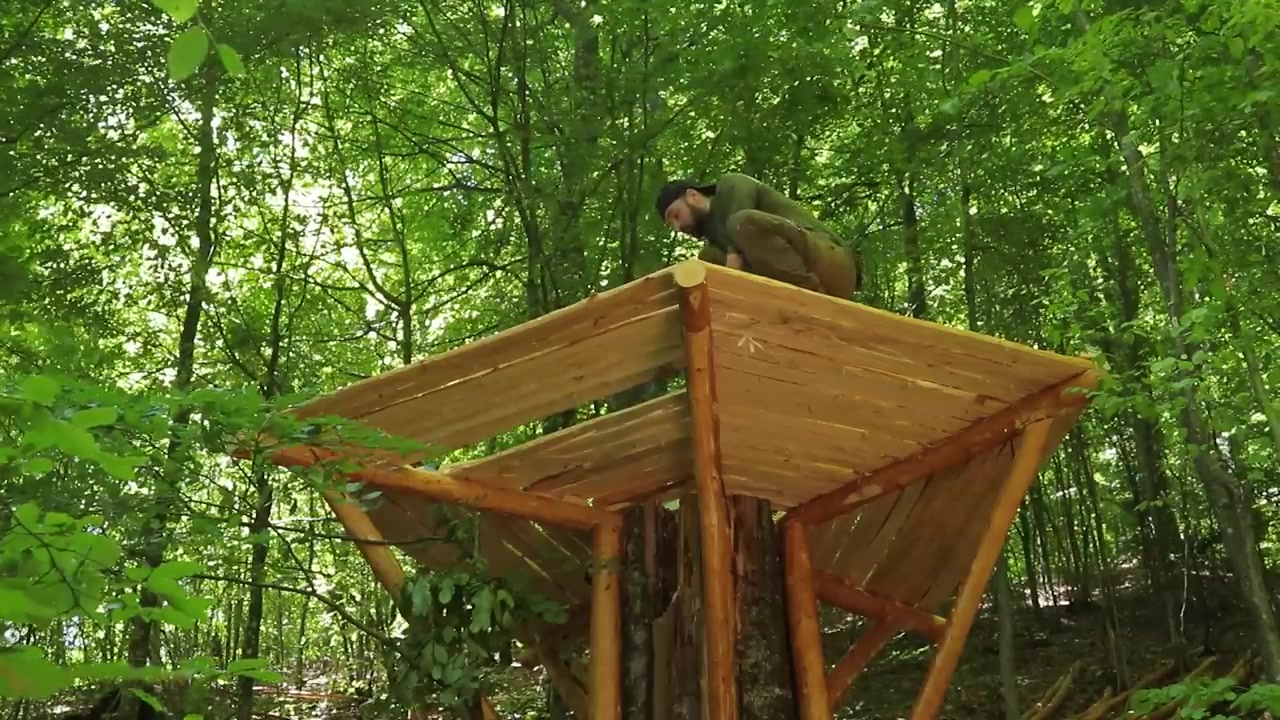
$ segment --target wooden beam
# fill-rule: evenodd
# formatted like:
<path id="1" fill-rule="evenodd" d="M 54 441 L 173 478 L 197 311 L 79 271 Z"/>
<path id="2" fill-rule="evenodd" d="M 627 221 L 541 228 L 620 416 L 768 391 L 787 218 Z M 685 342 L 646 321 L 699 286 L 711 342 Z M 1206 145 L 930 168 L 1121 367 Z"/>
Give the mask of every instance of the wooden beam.
<path id="1" fill-rule="evenodd" d="M 621 630 L 621 585 L 619 581 L 622 543 L 622 522 L 618 520 L 596 526 L 593 535 L 593 557 L 594 573 L 592 589 L 592 610 L 590 628 L 590 720 L 621 720 L 622 641 Z"/>
<path id="2" fill-rule="evenodd" d="M 997 498 L 967 575 L 962 584 L 950 615 L 947 627 L 921 689 L 911 715 L 911 720 L 933 720 L 941 707 L 952 676 L 957 666 L 988 581 L 1001 552 L 1018 507 L 1037 475 L 1044 458 L 1046 445 L 1055 419 L 1051 417 L 1037 421 L 1027 429 Z"/>
<path id="3" fill-rule="evenodd" d="M 813 573 L 809 551 L 809 528 L 802 523 L 784 521 L 782 526 L 786 599 L 796 694 L 798 702 L 798 720 L 830 720 L 831 716 L 818 616 L 818 608 L 813 585 Z"/>
<path id="4" fill-rule="evenodd" d="M 452 478 L 442 473 L 401 466 L 385 467 L 364 467 L 344 473 L 348 478 L 371 485 L 415 493 L 436 501 L 469 506 L 525 519 L 578 529 L 591 529 L 600 523 L 617 522 L 617 514 L 588 506 L 531 493 L 489 487 Z M 331 449 L 303 446 L 290 446 L 273 452 L 270 457 L 272 462 L 281 466 L 307 467 L 343 458 Z"/>
<path id="5" fill-rule="evenodd" d="M 732 568 L 732 538 L 721 470 L 719 427 L 712 352 L 711 318 L 705 265 L 701 261 L 691 260 L 674 266 L 673 277 L 679 290 L 688 384 L 695 479 L 699 509 L 701 535 L 706 681 L 704 693 L 710 720 L 736 720 L 738 713 L 735 662 L 736 617 Z"/>
<path id="6" fill-rule="evenodd" d="M 841 699 L 853 682 L 863 671 L 888 642 L 902 630 L 900 623 L 893 619 L 876 619 L 850 648 L 838 664 L 827 674 L 826 681 L 830 711 L 833 715 L 840 704 Z"/>
<path id="7" fill-rule="evenodd" d="M 969 460 L 1017 435 L 1026 426 L 1088 403 L 1087 392 L 1097 386 L 1101 374 L 1095 370 L 1089 370 L 1052 386 L 971 425 L 937 444 L 812 499 L 790 510 L 785 519 L 800 521 L 815 526 L 848 512 L 881 495 L 899 490 L 909 484 Z"/>
<path id="8" fill-rule="evenodd" d="M 814 571 L 815 596 L 820 601 L 872 620 L 893 620 L 900 629 L 916 633 L 936 644 L 940 642 L 946 626 L 946 619 L 912 606 L 873 594 L 852 585 L 842 578 L 824 571 Z"/>
<path id="9" fill-rule="evenodd" d="M 398 604 L 406 578 L 404 570 L 381 534 L 367 514 L 355 501 L 338 492 L 326 491 L 322 495 L 347 533 L 353 540 L 362 555 L 370 566 L 374 576 Z"/>

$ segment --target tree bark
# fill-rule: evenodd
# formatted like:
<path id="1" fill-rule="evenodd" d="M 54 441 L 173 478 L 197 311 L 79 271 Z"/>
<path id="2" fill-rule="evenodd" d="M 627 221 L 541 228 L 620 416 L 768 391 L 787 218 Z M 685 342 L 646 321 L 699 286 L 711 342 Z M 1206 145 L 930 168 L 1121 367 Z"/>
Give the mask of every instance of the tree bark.
<path id="1" fill-rule="evenodd" d="M 742 720 L 795 720 L 798 710 L 795 695 L 786 610 L 780 536 L 772 516 L 772 507 L 768 501 L 740 496 L 731 499 L 736 576 L 738 641 L 737 645 L 738 685 Z"/>

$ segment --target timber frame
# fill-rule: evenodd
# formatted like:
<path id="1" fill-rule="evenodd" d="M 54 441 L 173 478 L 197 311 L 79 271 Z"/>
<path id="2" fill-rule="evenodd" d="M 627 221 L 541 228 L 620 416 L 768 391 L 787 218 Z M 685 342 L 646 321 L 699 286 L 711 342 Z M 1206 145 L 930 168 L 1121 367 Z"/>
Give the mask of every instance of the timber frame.
<path id="1" fill-rule="evenodd" d="M 425 529 L 428 503 L 461 505 L 481 513 L 484 556 L 498 572 L 525 573 L 590 614 L 588 687 L 584 689 L 552 650 L 574 632 L 572 623 L 556 638 L 537 628 L 518 634 L 579 718 L 621 720 L 622 707 L 620 558 L 624 509 L 696 494 L 704 617 L 703 703 L 711 720 L 737 720 L 735 582 L 728 496 L 751 495 L 787 510 L 780 523 L 789 636 L 799 720 L 829 719 L 855 678 L 895 635 L 908 631 L 937 646 L 911 715 L 912 720 L 936 718 L 1018 506 L 1042 466 L 1076 422 L 1102 375 L 1093 363 L 876 310 L 693 259 L 459 349 L 365 380 L 296 408 L 299 418 L 337 415 L 450 450 L 466 447 L 531 422 L 684 371 L 685 389 L 592 419 L 493 455 L 434 471 L 409 466 L 417 457 L 378 456 L 345 475 L 383 491 L 386 505 L 366 511 L 337 492 L 324 497 L 385 588 L 398 596 L 406 574 L 388 545 L 397 545 L 425 568 L 446 568 L 455 556 L 411 542 L 412 528 Z M 829 671 L 820 644 L 819 601 L 871 620 L 861 637 Z M 343 457 L 333 450 L 287 444 L 268 455 L 277 466 L 304 467 Z M 594 569 L 587 587 L 578 588 L 586 566 Z M 939 614 L 942 603 L 954 597 L 949 614 Z"/>

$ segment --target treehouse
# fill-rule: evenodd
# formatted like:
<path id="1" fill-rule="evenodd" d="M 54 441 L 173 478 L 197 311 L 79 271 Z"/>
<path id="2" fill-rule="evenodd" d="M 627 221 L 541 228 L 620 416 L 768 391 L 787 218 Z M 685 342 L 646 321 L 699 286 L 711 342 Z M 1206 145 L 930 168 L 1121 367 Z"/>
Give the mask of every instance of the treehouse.
<path id="1" fill-rule="evenodd" d="M 337 415 L 449 452 L 657 380 L 682 379 L 678 389 L 473 461 L 426 471 L 412 457 L 368 456 L 348 476 L 383 492 L 368 512 L 332 493 L 329 505 L 359 545 L 380 581 L 394 593 L 405 581 L 390 544 L 427 569 L 448 568 L 463 549 L 412 540 L 432 532 L 432 506 L 458 504 L 480 516 L 477 549 L 490 569 L 577 608 L 585 622 L 522 630 L 568 708 L 592 720 L 705 716 L 713 720 L 772 715 L 810 720 L 829 719 L 853 680 L 891 639 L 906 632 L 931 645 L 932 659 L 910 715 L 916 720 L 937 716 L 1016 510 L 1041 466 L 1076 422 L 1101 374 L 1092 363 L 874 309 L 692 259 L 453 351 L 356 383 L 296 408 L 300 417 Z M 828 663 L 820 641 L 819 602 L 865 617 L 859 638 L 837 662 Z M 275 464 L 304 467 L 335 456 L 335 450 L 289 444 L 272 451 Z M 556 648 L 585 640 L 589 658 L 585 680 L 566 667 Z"/>

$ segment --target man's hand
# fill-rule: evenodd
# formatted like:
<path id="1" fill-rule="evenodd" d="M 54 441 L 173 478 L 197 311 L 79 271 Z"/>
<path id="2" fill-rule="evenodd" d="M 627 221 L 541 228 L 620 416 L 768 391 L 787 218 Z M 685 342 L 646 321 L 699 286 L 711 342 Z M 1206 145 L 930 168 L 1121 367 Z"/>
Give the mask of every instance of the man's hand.
<path id="1" fill-rule="evenodd" d="M 728 254 L 726 258 L 726 266 L 733 269 L 741 270 L 744 265 L 744 259 L 741 254 L 734 252 Z"/>

